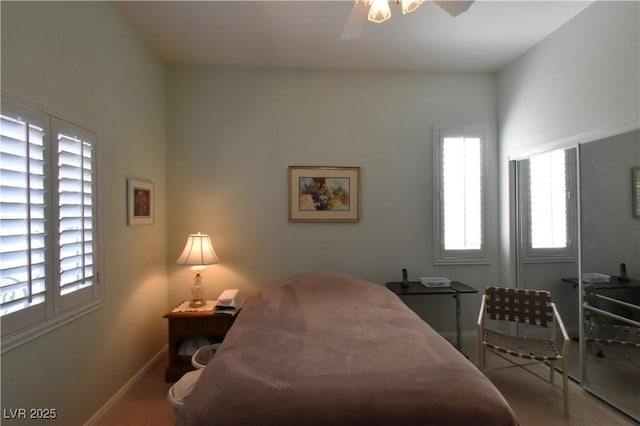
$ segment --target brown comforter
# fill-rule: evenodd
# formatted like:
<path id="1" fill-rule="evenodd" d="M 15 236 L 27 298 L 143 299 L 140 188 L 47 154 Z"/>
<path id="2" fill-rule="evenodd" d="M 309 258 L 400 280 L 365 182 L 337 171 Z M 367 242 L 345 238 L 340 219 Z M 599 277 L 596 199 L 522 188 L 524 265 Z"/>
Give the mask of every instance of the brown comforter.
<path id="1" fill-rule="evenodd" d="M 242 310 L 217 353 L 207 366 L 177 418 L 177 425 L 346 425 L 518 425 L 516 417 L 498 390 L 467 359 L 401 302 L 399 298 L 384 287 L 342 274 L 306 274 L 267 288 L 251 298 Z"/>

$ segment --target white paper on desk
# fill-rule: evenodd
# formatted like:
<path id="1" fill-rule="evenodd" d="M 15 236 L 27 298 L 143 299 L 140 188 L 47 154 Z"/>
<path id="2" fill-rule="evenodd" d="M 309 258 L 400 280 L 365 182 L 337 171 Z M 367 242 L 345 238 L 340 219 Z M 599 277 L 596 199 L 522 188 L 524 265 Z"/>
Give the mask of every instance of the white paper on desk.
<path id="1" fill-rule="evenodd" d="M 429 287 L 449 287 L 451 282 L 451 280 L 445 277 L 421 277 L 421 282 L 424 286 Z"/>
<path id="2" fill-rule="evenodd" d="M 588 283 L 596 283 L 609 282 L 611 277 L 609 275 L 598 273 L 583 273 L 582 276 L 582 280 Z"/>

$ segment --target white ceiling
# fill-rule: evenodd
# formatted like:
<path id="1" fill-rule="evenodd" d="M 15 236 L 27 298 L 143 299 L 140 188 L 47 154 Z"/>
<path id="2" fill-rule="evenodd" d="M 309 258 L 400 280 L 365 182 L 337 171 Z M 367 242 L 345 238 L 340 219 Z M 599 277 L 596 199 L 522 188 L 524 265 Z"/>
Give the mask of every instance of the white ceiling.
<path id="1" fill-rule="evenodd" d="M 214 64 L 218 65 L 388 70 L 477 71 L 496 71 L 522 54 L 588 6 L 593 1 L 494 1 L 478 0 L 463 14 L 453 18 L 432 1 L 426 1 L 412 14 L 402 15 L 400 7 L 391 1 L 392 18 L 381 24 L 366 22 L 359 38 L 344 41 L 340 36 L 353 5 L 353 0 L 319 1 L 264 1 L 167 1 L 115 2 L 116 7 L 162 60 L 169 63 Z"/>

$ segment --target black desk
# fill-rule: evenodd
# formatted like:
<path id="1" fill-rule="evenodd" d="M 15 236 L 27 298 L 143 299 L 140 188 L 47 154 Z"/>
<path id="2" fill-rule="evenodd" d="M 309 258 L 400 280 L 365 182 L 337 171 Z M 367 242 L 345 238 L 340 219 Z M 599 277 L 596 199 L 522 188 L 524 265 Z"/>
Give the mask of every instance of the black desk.
<path id="1" fill-rule="evenodd" d="M 388 282 L 384 285 L 399 296 L 434 295 L 450 295 L 454 297 L 456 304 L 456 347 L 461 351 L 461 333 L 460 316 L 461 312 L 459 295 L 467 293 L 479 293 L 476 289 L 460 282 L 452 281 L 448 287 L 428 287 L 417 281 L 411 281 L 408 288 L 402 287 L 402 282 Z"/>
<path id="2" fill-rule="evenodd" d="M 620 281 L 618 276 L 611 276 L 609 281 L 605 282 L 595 282 L 591 283 L 583 280 L 583 285 L 591 285 L 594 290 L 602 289 L 607 290 L 620 289 L 624 289 L 640 287 L 640 281 L 633 279 L 629 279 L 626 281 Z M 577 287 L 579 282 L 578 278 L 562 278 L 562 281 L 570 284 L 573 288 Z"/>
<path id="3" fill-rule="evenodd" d="M 611 303 L 601 299 L 600 303 L 594 302 L 604 296 L 608 297 L 636 305 L 640 305 L 640 280 L 628 279 L 622 282 L 618 276 L 610 276 L 610 280 L 605 282 L 588 282 L 583 280 L 583 290 L 586 294 L 583 306 L 588 310 L 592 312 L 594 311 L 607 316 L 611 314 L 637 321 L 640 321 L 640 316 L 638 312 L 615 303 Z M 562 278 L 562 281 L 570 284 L 573 289 L 577 288 L 579 283 L 578 278 Z M 579 341 L 575 336 L 574 340 Z"/>

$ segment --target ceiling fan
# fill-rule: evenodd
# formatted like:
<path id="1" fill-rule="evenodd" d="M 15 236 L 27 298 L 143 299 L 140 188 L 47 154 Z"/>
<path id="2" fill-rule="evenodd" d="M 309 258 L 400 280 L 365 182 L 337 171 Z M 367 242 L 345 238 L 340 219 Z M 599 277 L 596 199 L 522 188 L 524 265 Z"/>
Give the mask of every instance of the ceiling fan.
<path id="1" fill-rule="evenodd" d="M 355 0 L 354 4 L 348 17 L 340 37 L 345 40 L 349 40 L 354 39 L 360 36 L 367 20 L 380 23 L 390 18 L 391 14 L 389 7 L 388 0 Z M 432 0 L 441 8 L 454 17 L 459 15 L 469 9 L 474 0 L 467 1 L 459 0 Z M 424 0 L 396 0 L 396 3 L 401 4 L 403 14 L 409 13 L 415 10 Z"/>

